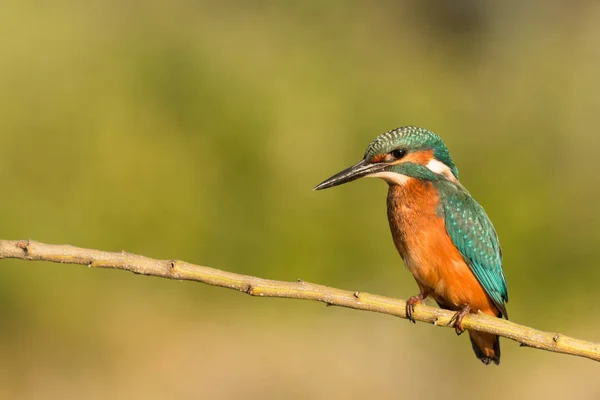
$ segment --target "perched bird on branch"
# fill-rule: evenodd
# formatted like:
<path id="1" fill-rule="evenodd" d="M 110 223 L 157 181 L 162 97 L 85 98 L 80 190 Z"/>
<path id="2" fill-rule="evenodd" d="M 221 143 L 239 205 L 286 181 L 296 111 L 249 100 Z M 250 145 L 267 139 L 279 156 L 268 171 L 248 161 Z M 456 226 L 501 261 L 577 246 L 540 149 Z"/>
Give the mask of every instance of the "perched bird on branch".
<path id="1" fill-rule="evenodd" d="M 481 312 L 500 318 L 508 318 L 505 304 L 508 300 L 507 286 L 502 267 L 502 254 L 496 231 L 481 205 L 474 199 L 458 180 L 458 171 L 443 140 L 434 133 L 422 128 L 409 126 L 392 130 L 377 137 L 368 147 L 361 161 L 324 181 L 314 188 L 320 190 L 343 184 L 364 177 L 374 177 L 384 179 L 389 185 L 387 204 L 388 218 L 394 242 L 400 255 L 419 286 L 420 293 L 407 301 L 406 310 L 407 317 L 414 322 L 414 306 L 427 297 L 433 298 L 441 308 L 456 311 L 453 321 L 457 335 L 464 331 L 462 320 L 469 313 Z M 468 331 L 475 355 L 485 364 L 500 363 L 499 337 L 489 333 Z"/>

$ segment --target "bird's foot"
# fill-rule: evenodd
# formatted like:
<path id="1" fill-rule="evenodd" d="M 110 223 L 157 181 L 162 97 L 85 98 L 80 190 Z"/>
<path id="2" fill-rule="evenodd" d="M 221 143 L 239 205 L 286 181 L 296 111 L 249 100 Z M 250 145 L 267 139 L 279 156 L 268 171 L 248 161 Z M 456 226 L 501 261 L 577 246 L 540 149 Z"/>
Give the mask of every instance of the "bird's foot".
<path id="1" fill-rule="evenodd" d="M 469 306 L 468 304 L 464 307 L 453 316 L 450 320 L 450 325 L 454 325 L 455 330 L 457 334 L 458 335 L 462 334 L 465 330 L 463 326 L 463 319 L 470 311 L 470 304 Z"/>
<path id="2" fill-rule="evenodd" d="M 422 293 L 418 294 L 420 295 L 413 296 L 408 299 L 406 303 L 406 315 L 407 319 L 413 323 L 417 323 L 416 322 L 414 318 L 414 306 L 421 301 L 427 297 Z"/>

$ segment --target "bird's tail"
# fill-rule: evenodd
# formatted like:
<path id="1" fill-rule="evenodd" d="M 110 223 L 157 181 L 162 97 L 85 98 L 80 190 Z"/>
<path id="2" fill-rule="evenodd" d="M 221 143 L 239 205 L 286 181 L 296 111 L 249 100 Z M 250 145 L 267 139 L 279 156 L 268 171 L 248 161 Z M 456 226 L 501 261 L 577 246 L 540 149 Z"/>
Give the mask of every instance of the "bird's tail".
<path id="1" fill-rule="evenodd" d="M 470 340 L 475 354 L 484 364 L 488 365 L 492 362 L 497 365 L 500 363 L 500 348 L 499 337 L 496 335 L 488 333 L 475 331 L 469 331 Z"/>

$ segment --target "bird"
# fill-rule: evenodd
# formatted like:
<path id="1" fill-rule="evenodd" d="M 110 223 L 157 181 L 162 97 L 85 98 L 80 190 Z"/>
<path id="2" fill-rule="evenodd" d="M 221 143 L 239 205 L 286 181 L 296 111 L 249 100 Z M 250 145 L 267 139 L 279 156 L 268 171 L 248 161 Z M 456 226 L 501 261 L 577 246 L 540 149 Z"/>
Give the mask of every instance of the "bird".
<path id="1" fill-rule="evenodd" d="M 426 129 L 413 126 L 404 126 L 381 134 L 368 145 L 362 160 L 325 180 L 313 189 L 320 190 L 340 185 L 365 177 L 380 178 L 389 184 L 387 199 L 387 215 L 394 243 L 405 265 L 413 276 L 419 288 L 419 293 L 406 301 L 406 317 L 415 324 L 415 305 L 428 298 L 433 298 L 440 308 L 456 312 L 450 321 L 459 336 L 464 330 L 463 319 L 467 314 L 480 312 L 495 317 L 508 319 L 506 304 L 508 300 L 507 284 L 502 265 L 502 252 L 496 230 L 483 208 L 459 181 L 457 168 L 446 145 L 440 136 Z M 500 345 L 498 336 L 490 333 L 469 330 L 469 336 L 475 356 L 486 365 L 500 363 Z"/>

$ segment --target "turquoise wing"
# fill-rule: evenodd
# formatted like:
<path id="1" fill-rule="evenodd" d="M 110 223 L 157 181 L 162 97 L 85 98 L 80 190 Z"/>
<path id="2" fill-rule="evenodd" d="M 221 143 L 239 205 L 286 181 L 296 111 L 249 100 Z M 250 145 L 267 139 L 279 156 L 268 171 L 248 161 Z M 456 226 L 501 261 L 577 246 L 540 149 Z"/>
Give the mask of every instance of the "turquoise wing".
<path id="1" fill-rule="evenodd" d="M 481 205 L 462 187 L 451 182 L 442 185 L 447 187 L 440 188 L 440 213 L 444 217 L 447 233 L 486 292 L 501 312 L 504 317 L 508 319 L 505 303 L 509 301 L 506 281 L 502 267 L 502 252 L 495 229 Z"/>

